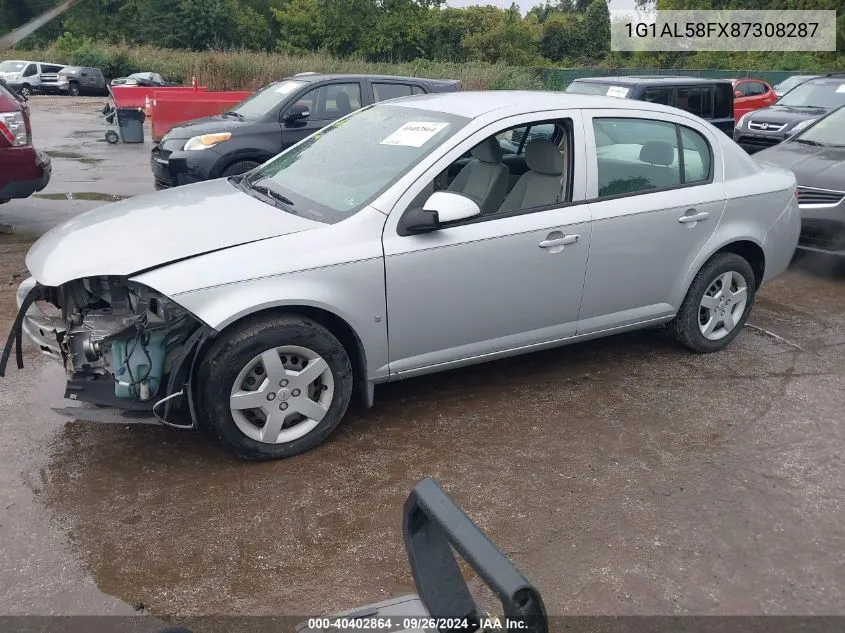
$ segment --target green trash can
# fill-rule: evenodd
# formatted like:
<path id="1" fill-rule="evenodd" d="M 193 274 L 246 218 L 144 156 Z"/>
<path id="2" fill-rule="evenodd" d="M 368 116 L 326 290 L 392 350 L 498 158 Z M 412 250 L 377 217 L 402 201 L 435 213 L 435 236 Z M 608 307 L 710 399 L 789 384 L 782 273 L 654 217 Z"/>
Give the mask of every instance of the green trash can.
<path id="1" fill-rule="evenodd" d="M 118 108 L 117 115 L 121 138 L 123 143 L 144 143 L 144 127 L 145 115 L 142 109 L 134 108 Z"/>

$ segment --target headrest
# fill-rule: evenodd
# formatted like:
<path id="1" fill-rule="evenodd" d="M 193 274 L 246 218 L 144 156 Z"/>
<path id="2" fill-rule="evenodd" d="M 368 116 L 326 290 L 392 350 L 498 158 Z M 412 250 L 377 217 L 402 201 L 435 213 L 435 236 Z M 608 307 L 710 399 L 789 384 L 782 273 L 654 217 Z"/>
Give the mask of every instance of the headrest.
<path id="1" fill-rule="evenodd" d="M 639 157 L 640 161 L 654 165 L 667 166 L 671 165 L 674 161 L 675 153 L 673 146 L 669 143 L 664 141 L 649 141 L 642 146 Z"/>
<path id="2" fill-rule="evenodd" d="M 489 137 L 470 151 L 473 157 L 483 162 L 497 164 L 501 162 L 502 158 L 502 152 L 499 144 L 495 137 Z"/>
<path id="3" fill-rule="evenodd" d="M 526 164 L 530 170 L 543 174 L 561 176 L 564 168 L 564 159 L 558 147 L 551 141 L 544 139 L 538 139 L 529 142 L 526 146 L 525 151 L 525 156 Z"/>

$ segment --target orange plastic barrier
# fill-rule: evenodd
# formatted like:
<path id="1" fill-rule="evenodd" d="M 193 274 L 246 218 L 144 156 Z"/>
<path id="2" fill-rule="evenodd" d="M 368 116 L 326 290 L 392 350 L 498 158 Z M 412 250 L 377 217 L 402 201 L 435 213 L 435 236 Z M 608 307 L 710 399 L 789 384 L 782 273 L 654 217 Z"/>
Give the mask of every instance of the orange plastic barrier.
<path id="1" fill-rule="evenodd" d="M 152 135 L 154 140 L 158 141 L 173 127 L 181 123 L 195 119 L 222 113 L 236 105 L 252 94 L 251 92 L 213 92 L 179 93 L 168 90 L 157 89 L 153 94 L 152 103 Z"/>
<path id="2" fill-rule="evenodd" d="M 152 100 L 154 92 L 163 91 L 178 93 L 192 93 L 200 91 L 207 92 L 207 87 L 184 86 L 174 87 L 156 87 L 134 86 L 111 86 L 110 88 L 115 105 L 120 108 L 144 108 L 148 98 Z"/>

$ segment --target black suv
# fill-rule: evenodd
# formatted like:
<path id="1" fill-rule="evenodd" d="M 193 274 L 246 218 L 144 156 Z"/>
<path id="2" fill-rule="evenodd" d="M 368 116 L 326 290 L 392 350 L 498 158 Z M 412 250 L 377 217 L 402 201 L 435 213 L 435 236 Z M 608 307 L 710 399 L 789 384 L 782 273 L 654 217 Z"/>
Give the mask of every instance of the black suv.
<path id="1" fill-rule="evenodd" d="M 566 88 L 566 92 L 573 93 L 611 96 L 645 101 L 675 107 L 689 112 L 706 120 L 730 136 L 734 129 L 733 106 L 734 91 L 732 81 L 695 77 L 654 75 L 656 76 L 627 76 L 584 78 L 575 80 Z"/>
<path id="2" fill-rule="evenodd" d="M 840 106 L 845 105 L 845 73 L 830 73 L 823 76 L 809 80 L 791 90 L 772 106 L 753 111 L 741 117 L 737 124 L 734 136 L 735 141 L 748 152 L 752 153 L 778 144 L 804 129 L 821 117 Z"/>
<path id="3" fill-rule="evenodd" d="M 157 189 L 165 188 L 244 173 L 265 162 L 280 152 L 341 117 L 372 103 L 408 95 L 461 90 L 461 81 L 388 76 L 303 73 L 268 85 L 223 114 L 187 122 L 174 127 L 152 149 L 151 164 Z"/>

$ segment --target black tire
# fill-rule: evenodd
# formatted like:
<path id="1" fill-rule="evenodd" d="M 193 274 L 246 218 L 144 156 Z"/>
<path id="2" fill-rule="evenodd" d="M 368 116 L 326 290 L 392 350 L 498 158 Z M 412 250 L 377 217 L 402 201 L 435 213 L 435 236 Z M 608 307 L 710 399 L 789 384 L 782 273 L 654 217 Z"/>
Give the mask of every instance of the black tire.
<path id="1" fill-rule="evenodd" d="M 252 461 L 264 461 L 290 457 L 309 450 L 324 441 L 339 424 L 349 405 L 354 383 L 352 366 L 344 347 L 332 333 L 321 325 L 309 319 L 293 315 L 275 315 L 254 318 L 223 332 L 207 351 L 200 363 L 197 378 L 197 407 L 200 425 L 239 458 Z M 320 355 L 328 364 L 334 383 L 334 394 L 326 414 L 317 426 L 303 436 L 286 443 L 270 444 L 250 438 L 237 426 L 230 409 L 229 395 L 239 373 L 257 356 L 267 350 L 288 345 L 306 348 Z"/>
<path id="2" fill-rule="evenodd" d="M 72 97 L 80 96 L 80 93 L 81 94 L 79 85 L 75 83 L 70 83 L 72 84 L 69 84 L 68 92 L 69 96 L 74 96 Z"/>
<path id="3" fill-rule="evenodd" d="M 227 166 L 223 172 L 221 177 L 229 177 L 245 173 L 260 165 L 259 162 L 247 160 L 240 161 L 237 161 Z"/>
<path id="4" fill-rule="evenodd" d="M 28 98 L 28 97 L 32 95 L 32 90 L 30 85 L 29 84 L 25 84 L 19 88 L 18 91 L 20 95 Z"/>
<path id="5" fill-rule="evenodd" d="M 120 139 L 118 134 L 114 130 L 110 130 L 106 132 L 105 137 L 106 141 L 111 144 L 117 144 Z"/>
<path id="6" fill-rule="evenodd" d="M 679 343 L 698 353 L 710 353 L 723 349 L 739 334 L 749 317 L 755 298 L 757 287 L 755 274 L 748 261 L 735 253 L 722 252 L 716 254 L 704 264 L 696 275 L 676 316 L 668 325 L 668 330 Z M 719 340 L 712 340 L 705 337 L 699 329 L 701 302 L 705 294 L 721 275 L 732 271 L 738 273 L 744 278 L 747 289 L 747 301 L 741 317 L 731 331 Z"/>

